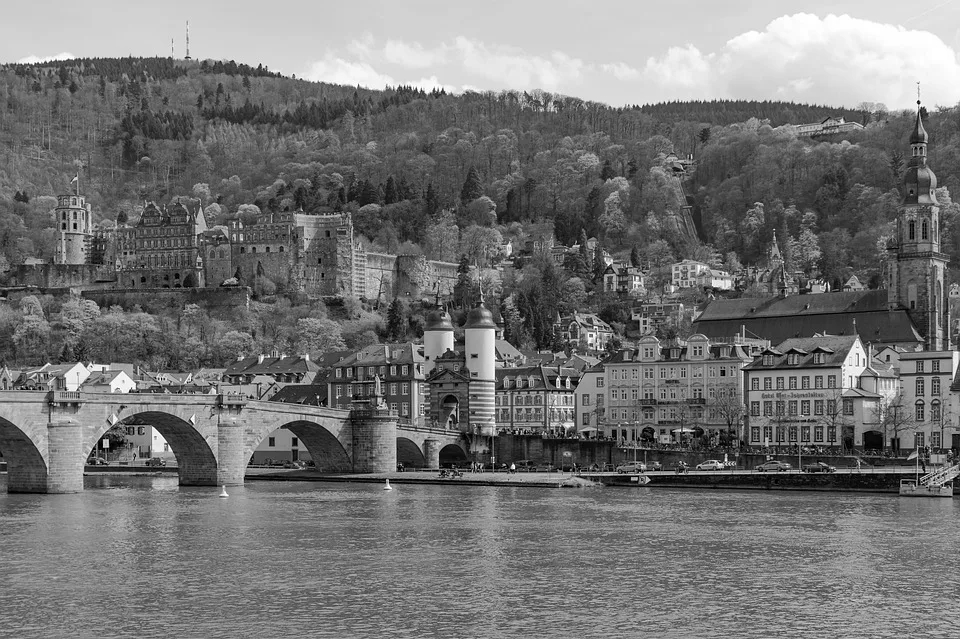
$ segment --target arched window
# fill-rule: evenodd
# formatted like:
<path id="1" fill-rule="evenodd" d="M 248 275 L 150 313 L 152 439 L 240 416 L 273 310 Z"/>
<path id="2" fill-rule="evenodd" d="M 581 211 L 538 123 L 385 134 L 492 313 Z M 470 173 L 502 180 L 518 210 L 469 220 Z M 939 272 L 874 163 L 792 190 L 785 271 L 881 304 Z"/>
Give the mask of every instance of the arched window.
<path id="1" fill-rule="evenodd" d="M 917 301 L 917 285 L 915 281 L 910 281 L 907 286 L 907 290 L 908 306 L 909 309 L 915 309 Z"/>
<path id="2" fill-rule="evenodd" d="M 912 220 L 908 222 L 908 240 L 914 240 L 916 235 L 916 222 Z"/>
<path id="3" fill-rule="evenodd" d="M 935 400 L 931 402 L 930 417 L 931 422 L 939 422 L 941 417 L 941 406 L 939 400 Z"/>
<path id="4" fill-rule="evenodd" d="M 927 240 L 928 238 L 928 223 L 925 219 L 922 223 L 921 228 L 921 239 L 923 240 Z"/>
<path id="5" fill-rule="evenodd" d="M 924 421 L 925 417 L 925 403 L 921 400 L 917 400 L 915 407 L 915 419 L 918 423 Z"/>

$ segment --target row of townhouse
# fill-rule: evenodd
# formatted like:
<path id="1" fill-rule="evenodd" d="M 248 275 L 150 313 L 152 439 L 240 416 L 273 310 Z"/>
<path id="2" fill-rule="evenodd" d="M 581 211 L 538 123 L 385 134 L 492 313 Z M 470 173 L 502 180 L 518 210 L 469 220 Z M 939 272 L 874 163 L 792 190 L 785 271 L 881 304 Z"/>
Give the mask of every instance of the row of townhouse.
<path id="1" fill-rule="evenodd" d="M 743 399 L 742 368 L 753 360 L 753 354 L 765 344 L 757 340 L 736 339 L 728 342 L 712 342 L 704 335 L 694 335 L 684 340 L 662 341 L 649 334 L 640 339 L 635 349 L 623 349 L 583 375 L 577 393 L 577 412 L 578 430 L 620 440 L 666 443 L 707 435 L 719 442 L 737 438 L 741 424 Z"/>
<path id="2" fill-rule="evenodd" d="M 671 265 L 671 285 L 677 289 L 692 288 L 711 288 L 717 290 L 732 290 L 734 286 L 734 278 L 730 273 L 712 268 L 709 264 L 687 259 Z"/>
<path id="3" fill-rule="evenodd" d="M 495 400 L 497 427 L 501 429 L 540 432 L 568 433 L 575 427 L 575 397 L 579 375 L 575 369 L 561 365 L 553 366 L 538 365 L 513 368 L 499 368 L 496 372 L 496 389 Z"/>

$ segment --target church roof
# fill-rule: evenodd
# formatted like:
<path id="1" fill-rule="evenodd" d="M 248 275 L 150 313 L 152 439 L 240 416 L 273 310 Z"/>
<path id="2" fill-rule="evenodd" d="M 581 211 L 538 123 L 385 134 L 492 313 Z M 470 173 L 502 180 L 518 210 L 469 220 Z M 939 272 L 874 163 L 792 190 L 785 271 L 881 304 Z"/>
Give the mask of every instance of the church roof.
<path id="1" fill-rule="evenodd" d="M 811 337 L 816 334 L 851 335 L 855 329 L 864 342 L 910 344 L 923 344 L 923 340 L 905 309 L 887 310 L 887 290 L 868 290 L 779 297 L 727 299 L 712 300 L 693 324 L 693 330 L 714 338 L 737 334 L 742 326 L 755 335 L 779 343 L 793 337 Z"/>

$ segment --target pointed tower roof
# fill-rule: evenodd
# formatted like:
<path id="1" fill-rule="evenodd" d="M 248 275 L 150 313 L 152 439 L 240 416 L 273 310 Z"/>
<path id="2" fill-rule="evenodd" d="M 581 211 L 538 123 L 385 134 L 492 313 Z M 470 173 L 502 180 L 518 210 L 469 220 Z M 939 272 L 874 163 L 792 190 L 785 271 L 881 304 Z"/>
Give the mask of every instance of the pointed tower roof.
<path id="1" fill-rule="evenodd" d="M 903 205 L 939 205 L 935 193 L 937 186 L 937 179 L 934 173 L 927 165 L 927 151 L 928 135 L 922 125 L 921 110 L 921 101 L 917 101 L 918 108 L 915 126 L 910 138 L 911 154 L 903 178 Z"/>
<path id="2" fill-rule="evenodd" d="M 917 102 L 918 107 L 914 129 L 910 138 L 910 144 L 924 144 L 928 143 L 928 135 L 923 126 L 921 115 L 921 102 L 919 99 Z"/>
<path id="3" fill-rule="evenodd" d="M 435 307 L 427 316 L 424 331 L 453 331 L 453 327 L 451 317 L 444 306 L 440 303 L 439 281 L 436 286 L 437 290 L 435 303 Z"/>

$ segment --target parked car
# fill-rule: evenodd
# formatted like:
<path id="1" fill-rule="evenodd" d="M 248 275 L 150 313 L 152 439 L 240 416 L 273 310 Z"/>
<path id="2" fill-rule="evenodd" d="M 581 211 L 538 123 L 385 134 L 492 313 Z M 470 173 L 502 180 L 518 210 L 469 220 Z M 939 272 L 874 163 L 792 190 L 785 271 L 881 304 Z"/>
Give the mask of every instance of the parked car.
<path id="1" fill-rule="evenodd" d="M 769 460 L 757 466 L 755 470 L 759 472 L 778 472 L 791 470 L 792 466 L 788 463 L 777 460 Z"/>
<path id="2" fill-rule="evenodd" d="M 648 470 L 655 471 L 659 471 L 663 470 L 662 462 L 658 461 L 653 461 L 648 464 Z"/>
<path id="3" fill-rule="evenodd" d="M 166 460 L 158 457 L 153 457 L 145 461 L 145 466 L 154 466 L 161 467 L 166 466 Z"/>
<path id="4" fill-rule="evenodd" d="M 616 467 L 616 472 L 621 474 L 630 473 L 641 473 L 646 471 L 646 465 L 642 462 L 627 462 Z"/>
<path id="5" fill-rule="evenodd" d="M 102 457 L 98 456 L 92 456 L 87 459 L 86 464 L 89 465 L 109 465 L 106 459 Z"/>
<path id="6" fill-rule="evenodd" d="M 513 463 L 517 472 L 535 472 L 537 469 L 537 465 L 534 461 L 530 460 L 520 460 Z"/>
<path id="7" fill-rule="evenodd" d="M 305 463 L 301 461 L 295 460 L 285 460 L 282 466 L 286 469 L 301 469 L 305 468 Z"/>
<path id="8" fill-rule="evenodd" d="M 707 460 L 696 465 L 696 470 L 724 470 L 724 464 L 718 460 Z"/>
<path id="9" fill-rule="evenodd" d="M 832 473 L 836 472 L 836 467 L 833 466 L 820 461 L 814 463 L 805 465 L 802 467 L 802 471 L 808 473 Z"/>

